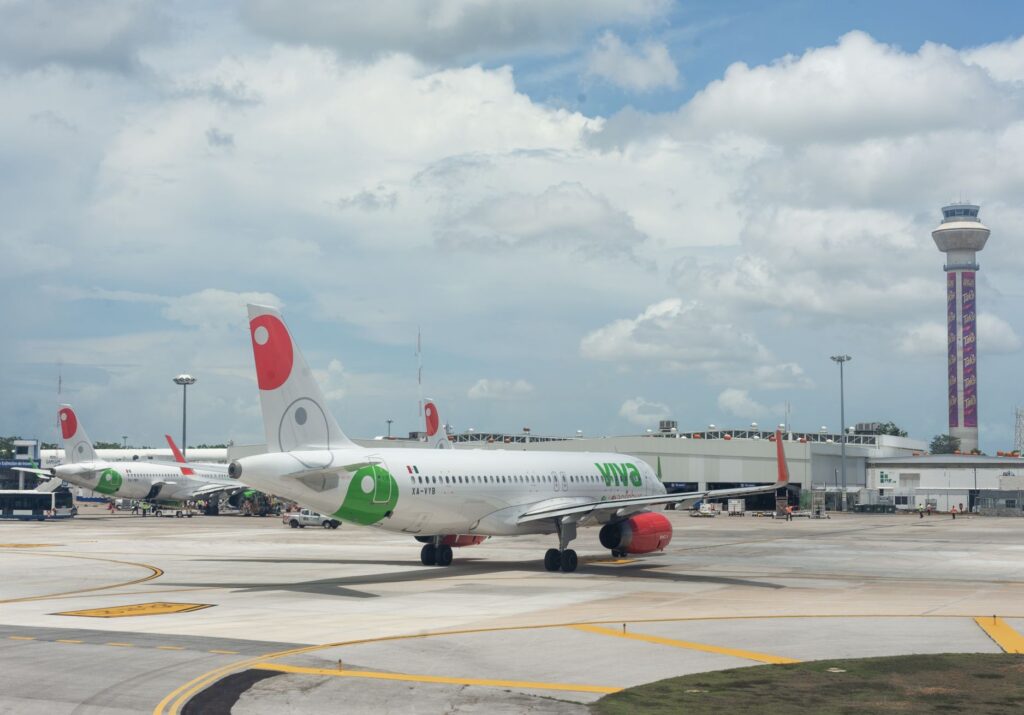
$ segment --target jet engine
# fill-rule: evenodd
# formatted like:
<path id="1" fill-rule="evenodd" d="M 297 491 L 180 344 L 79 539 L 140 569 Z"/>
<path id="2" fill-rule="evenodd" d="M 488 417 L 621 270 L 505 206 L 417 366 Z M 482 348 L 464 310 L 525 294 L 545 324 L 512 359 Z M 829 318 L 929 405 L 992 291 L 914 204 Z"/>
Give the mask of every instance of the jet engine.
<path id="1" fill-rule="evenodd" d="M 654 512 L 645 512 L 621 521 L 606 524 L 599 533 L 600 544 L 614 552 L 637 554 L 642 554 L 664 549 L 672 539 L 672 525 L 664 515 Z"/>

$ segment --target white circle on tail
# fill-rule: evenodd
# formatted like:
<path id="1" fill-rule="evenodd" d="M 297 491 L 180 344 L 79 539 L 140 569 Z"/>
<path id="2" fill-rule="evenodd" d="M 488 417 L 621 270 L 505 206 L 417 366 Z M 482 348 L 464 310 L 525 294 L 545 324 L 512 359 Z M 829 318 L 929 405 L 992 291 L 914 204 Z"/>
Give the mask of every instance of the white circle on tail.
<path id="1" fill-rule="evenodd" d="M 374 488 L 374 479 L 369 475 L 365 475 L 362 479 L 360 484 L 361 488 L 364 493 L 368 494 L 372 492 Z"/>
<path id="2" fill-rule="evenodd" d="M 258 345 L 265 345 L 269 338 L 269 332 L 266 327 L 261 325 L 254 330 L 253 337 L 255 341 Z"/>

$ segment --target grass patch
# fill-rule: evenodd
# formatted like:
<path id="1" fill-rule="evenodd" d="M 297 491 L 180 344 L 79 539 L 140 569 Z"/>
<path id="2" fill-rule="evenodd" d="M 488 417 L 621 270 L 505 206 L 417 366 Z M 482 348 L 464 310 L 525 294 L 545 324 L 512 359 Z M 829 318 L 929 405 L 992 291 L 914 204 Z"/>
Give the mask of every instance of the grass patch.
<path id="1" fill-rule="evenodd" d="M 664 714 L 685 712 L 689 715 L 746 711 L 763 715 L 851 715 L 863 713 L 966 713 L 982 715 L 1015 715 L 1024 712 L 1024 656 L 1004 654 L 940 654 L 806 662 L 792 665 L 767 665 L 683 676 L 636 687 L 604 697 L 591 707 L 596 715 Z M 844 672 L 828 672 L 833 668 Z"/>

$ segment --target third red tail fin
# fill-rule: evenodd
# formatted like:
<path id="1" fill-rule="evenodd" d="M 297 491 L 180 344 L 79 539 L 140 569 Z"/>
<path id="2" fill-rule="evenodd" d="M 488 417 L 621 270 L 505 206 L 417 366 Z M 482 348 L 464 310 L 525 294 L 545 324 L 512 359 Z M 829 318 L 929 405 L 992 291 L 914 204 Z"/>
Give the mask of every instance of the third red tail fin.
<path id="1" fill-rule="evenodd" d="M 777 430 L 775 434 L 775 439 L 777 451 L 777 484 L 781 485 L 789 483 L 789 473 L 788 466 L 784 452 L 784 447 L 781 430 Z"/>

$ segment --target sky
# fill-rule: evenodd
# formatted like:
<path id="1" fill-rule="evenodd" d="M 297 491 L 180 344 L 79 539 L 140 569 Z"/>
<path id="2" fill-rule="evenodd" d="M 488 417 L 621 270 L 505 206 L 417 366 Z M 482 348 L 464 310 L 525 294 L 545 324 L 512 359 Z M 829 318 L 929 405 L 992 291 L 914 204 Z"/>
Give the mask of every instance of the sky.
<path id="1" fill-rule="evenodd" d="M 189 443 L 259 443 L 262 427 L 244 306 L 248 301 L 279 306 L 345 431 L 356 438 L 418 430 L 416 332 L 422 335 L 423 392 L 456 430 L 602 435 L 637 433 L 671 417 L 684 429 L 783 422 L 799 430 L 839 427 L 839 375 L 829 356 L 846 352 L 846 423 L 892 420 L 924 441 L 946 430 L 944 261 L 930 237 L 945 202 L 976 201 L 993 236 L 979 258 L 979 410 L 982 450 L 1012 449 L 1024 329 L 1021 237 L 1024 219 L 1024 8 L 1014 2 L 672 2 L 668 0 L 239 0 L 224 2 L 0 0 L 0 255 L 5 272 L 0 287 L 0 434 L 56 440 L 56 403 L 72 402 L 93 439 L 160 446 L 164 432 L 180 433 L 181 391 L 171 379 L 183 371 L 198 377 L 189 394 Z"/>

